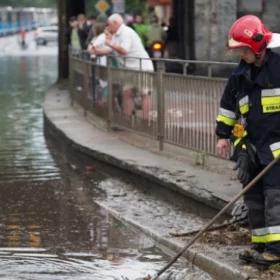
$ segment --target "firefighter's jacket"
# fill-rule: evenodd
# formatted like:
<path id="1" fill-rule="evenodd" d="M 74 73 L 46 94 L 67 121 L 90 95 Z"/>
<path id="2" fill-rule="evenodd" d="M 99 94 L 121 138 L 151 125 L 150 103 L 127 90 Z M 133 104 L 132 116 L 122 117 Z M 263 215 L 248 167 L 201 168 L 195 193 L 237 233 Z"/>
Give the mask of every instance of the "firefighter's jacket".
<path id="1" fill-rule="evenodd" d="M 261 163 L 265 165 L 269 163 L 272 159 L 280 154 L 280 55 L 269 50 L 267 50 L 266 56 L 263 65 L 259 67 L 249 64 L 242 60 L 230 76 L 221 99 L 219 113 L 217 119 L 216 135 L 221 138 L 230 139 L 234 125 L 241 119 L 245 124 L 245 128 L 250 142 L 256 147 L 257 155 Z"/>

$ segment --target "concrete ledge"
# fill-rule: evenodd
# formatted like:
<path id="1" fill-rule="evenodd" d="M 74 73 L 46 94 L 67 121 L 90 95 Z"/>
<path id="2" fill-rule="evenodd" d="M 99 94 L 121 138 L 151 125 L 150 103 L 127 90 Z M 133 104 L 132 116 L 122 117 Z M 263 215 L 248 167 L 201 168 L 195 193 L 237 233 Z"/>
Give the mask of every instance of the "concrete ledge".
<path id="1" fill-rule="evenodd" d="M 214 258 L 210 255 L 210 256 L 202 253 L 194 249 L 189 249 L 185 252 L 183 256 L 190 262 L 213 277 L 214 279 L 239 280 L 246 280 L 250 278 L 247 274 L 242 272 L 226 263 Z M 137 229 L 140 230 L 153 239 L 162 246 L 166 247 L 171 251 L 178 252 L 184 248 L 180 243 L 162 236 L 158 233 L 145 226 L 140 224 L 133 220 L 127 218 L 120 214 L 112 208 L 108 207 L 103 203 L 97 201 L 96 203 L 101 207 L 105 209 L 113 216 L 119 220 L 133 226 Z M 208 252 L 212 252 L 210 248 L 208 248 Z M 207 251 L 207 248 L 203 249 Z M 204 247 L 207 247 L 206 244 Z"/>

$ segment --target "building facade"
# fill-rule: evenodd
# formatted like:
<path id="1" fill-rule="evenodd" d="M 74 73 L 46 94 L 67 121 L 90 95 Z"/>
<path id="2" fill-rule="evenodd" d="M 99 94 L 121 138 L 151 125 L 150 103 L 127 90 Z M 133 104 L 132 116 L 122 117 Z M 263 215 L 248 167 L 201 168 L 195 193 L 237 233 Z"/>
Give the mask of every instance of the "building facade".
<path id="1" fill-rule="evenodd" d="M 173 0 L 173 13 L 177 20 L 179 35 L 178 57 L 186 59 L 208 60 L 217 61 L 229 61 L 230 59 L 226 52 L 227 33 L 232 23 L 239 17 L 246 14 L 254 14 L 262 18 L 269 29 L 276 33 L 280 33 L 280 17 L 278 16 L 280 8 L 280 1 L 276 0 L 203 0 L 189 0 L 187 1 Z"/>

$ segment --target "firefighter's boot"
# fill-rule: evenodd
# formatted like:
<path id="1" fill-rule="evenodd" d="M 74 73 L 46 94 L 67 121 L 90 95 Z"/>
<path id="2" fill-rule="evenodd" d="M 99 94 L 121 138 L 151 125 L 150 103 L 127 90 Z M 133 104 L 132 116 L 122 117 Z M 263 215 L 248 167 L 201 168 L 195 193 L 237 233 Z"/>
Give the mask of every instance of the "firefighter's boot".
<path id="1" fill-rule="evenodd" d="M 253 261 L 260 255 L 264 252 L 265 246 L 264 244 L 255 244 L 250 248 L 245 250 L 239 254 L 239 259 L 246 262 L 251 262 Z"/>

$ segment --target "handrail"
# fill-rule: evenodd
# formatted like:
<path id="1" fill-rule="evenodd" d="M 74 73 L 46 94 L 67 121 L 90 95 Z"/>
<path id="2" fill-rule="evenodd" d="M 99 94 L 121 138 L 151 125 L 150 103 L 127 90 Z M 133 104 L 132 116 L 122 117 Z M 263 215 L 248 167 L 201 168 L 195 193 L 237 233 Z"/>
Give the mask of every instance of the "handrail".
<path id="1" fill-rule="evenodd" d="M 197 152 L 196 161 L 200 164 L 205 164 L 207 155 L 216 155 L 215 144 L 217 140 L 215 134 L 215 121 L 218 111 L 219 103 L 226 81 L 224 68 L 233 67 L 236 63 L 226 62 L 161 59 L 152 59 L 157 61 L 156 72 L 136 70 L 125 67 L 117 67 L 110 65 L 101 65 L 95 60 L 91 60 L 88 53 L 82 52 L 70 51 L 70 89 L 72 101 L 79 103 L 85 111 L 90 111 L 106 120 L 109 125 L 120 127 L 140 133 L 158 140 L 160 149 L 164 149 L 162 144 L 167 143 L 193 150 Z M 204 66 L 198 66 L 195 73 L 188 73 L 188 69 L 182 69 L 178 72 L 172 72 L 168 67 L 171 62 L 181 62 L 186 68 L 192 63 Z M 213 70 L 215 76 L 211 75 Z"/>

